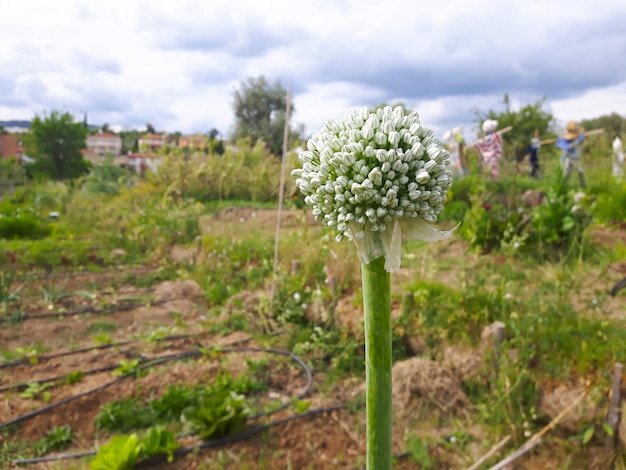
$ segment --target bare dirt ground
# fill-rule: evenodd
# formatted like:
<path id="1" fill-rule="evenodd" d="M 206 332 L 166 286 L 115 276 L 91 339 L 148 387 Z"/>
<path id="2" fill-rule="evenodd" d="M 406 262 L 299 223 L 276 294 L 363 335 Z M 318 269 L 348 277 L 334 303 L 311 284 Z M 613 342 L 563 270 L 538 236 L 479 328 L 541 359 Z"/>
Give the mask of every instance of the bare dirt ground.
<path id="1" fill-rule="evenodd" d="M 201 347 L 239 344 L 252 338 L 239 332 L 226 335 L 206 333 L 207 305 L 190 284 L 176 283 L 145 289 L 124 285 L 123 280 L 130 272 L 115 271 L 70 277 L 63 289 L 69 292 L 91 289 L 96 295 L 92 298 L 73 295 L 54 302 L 31 301 L 21 314 L 34 315 L 45 313 L 53 316 L 28 318 L 17 324 L 5 323 L 0 326 L 0 345 L 4 350 L 37 347 L 35 355 L 46 357 L 0 369 L 0 388 L 5 389 L 15 385 L 118 364 L 123 360 L 136 359 L 144 361 Z M 365 424 L 363 411 L 355 412 L 343 409 L 290 421 L 240 441 L 215 448 L 194 452 L 171 463 L 153 463 L 143 468 L 166 469 L 282 469 L 356 469 L 364 467 Z M 111 401 L 137 394 L 148 397 L 162 393 L 168 385 L 208 383 L 220 367 L 218 363 L 205 357 L 167 363 L 154 368 L 146 377 L 123 380 L 104 389 L 24 420 L 3 439 L 19 437 L 31 442 L 42 437 L 55 425 L 70 424 L 77 437 L 69 452 L 92 450 L 96 444 L 107 442 L 108 436 L 95 428 L 94 420 L 101 406 Z M 0 406 L 0 424 L 104 385 L 116 378 L 108 371 L 88 373 L 77 383 L 69 384 L 62 380 L 50 390 L 50 402 L 19 397 L 19 390 L 3 390 L 4 399 Z M 413 403 L 409 399 L 397 414 L 394 431 L 395 452 L 404 452 L 404 435 L 419 419 L 428 420 L 429 437 L 443 437 L 453 429 L 452 423 L 463 419 L 461 401 L 456 411 L 435 405 L 424 415 L 418 409 L 425 399 L 417 397 Z M 362 384 L 352 380 L 335 383 L 330 390 L 320 388 L 324 371 L 314 371 L 313 392 L 307 397 L 312 409 L 342 404 L 362 391 Z M 242 230 L 256 229 L 273 230 L 276 224 L 276 211 L 233 208 L 204 223 L 223 223 Z M 302 390 L 306 382 L 303 371 L 292 367 L 276 372 L 271 389 L 272 396 L 288 400 Z M 615 264 L 606 272 L 598 272 L 598 282 L 588 284 L 580 299 L 589 298 L 612 281 L 626 275 L 626 264 Z M 563 461 L 542 453 L 522 461 L 516 469 L 558 468 Z M 626 243 L 626 231 L 599 228 L 593 232 L 594 242 L 604 244 Z M 46 358 L 106 343 L 94 341 L 105 323 L 114 325 L 108 335 L 110 341 L 127 343 L 114 348 L 105 348 Z M 468 256 L 466 246 L 457 239 L 437 246 L 439 256 L 457 258 Z M 301 211 L 288 211 L 282 215 L 282 227 L 288 229 L 315 222 Z M 44 469 L 86 468 L 86 460 L 35 464 L 26 468 Z M 471 431 L 476 438 L 469 451 L 476 459 L 487 450 L 480 441 L 488 437 L 477 428 Z M 614 315 L 623 315 L 621 300 L 613 298 L 607 305 Z M 401 469 L 420 468 L 415 462 L 402 457 L 393 468 Z M 251 355 L 241 354 L 228 361 L 229 367 L 236 369 Z M 358 323 L 358 313 L 347 307 L 345 324 Z M 297 412 L 290 408 L 271 416 L 272 420 L 293 416 Z M 162 336 L 189 335 L 178 339 L 162 340 L 150 339 L 150 334 L 157 332 Z M 445 282 L 460 283 L 457 271 L 447 271 Z M 445 468 L 465 468 L 471 463 L 458 461 Z M 95 311 L 69 316 L 63 314 L 89 308 Z M 138 276 L 148 274 L 154 267 L 148 266 L 137 271 Z M 412 274 L 404 269 L 396 275 L 407 278 Z M 435 446 L 429 451 L 435 454 L 443 451 L 441 446 Z M 194 438 L 186 438 L 183 445 L 195 444 Z M 427 278 L 427 265 L 418 267 Z M 432 380 L 442 380 L 448 371 Z M 35 282 L 29 289 L 34 292 L 38 286 Z M 247 346 L 259 346 L 253 340 Z"/>

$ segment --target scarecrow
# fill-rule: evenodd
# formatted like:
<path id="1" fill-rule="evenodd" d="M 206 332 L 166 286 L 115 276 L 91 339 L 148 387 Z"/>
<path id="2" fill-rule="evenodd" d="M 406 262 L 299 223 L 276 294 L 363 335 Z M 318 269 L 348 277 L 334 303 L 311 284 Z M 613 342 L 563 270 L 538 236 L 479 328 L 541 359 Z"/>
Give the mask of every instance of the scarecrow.
<path id="1" fill-rule="evenodd" d="M 619 181 L 623 178 L 623 170 L 624 156 L 622 144 L 619 134 L 616 134 L 612 144 L 613 156 L 612 162 L 613 166 L 612 173 L 614 178 Z"/>
<path id="2" fill-rule="evenodd" d="M 534 178 L 538 177 L 540 169 L 538 153 L 539 149 L 541 146 L 541 142 L 539 138 L 539 130 L 535 129 L 534 137 L 531 140 L 529 150 L 529 158 L 531 166 L 531 170 L 530 177 Z"/>
<path id="3" fill-rule="evenodd" d="M 503 143 L 501 135 L 502 131 L 497 132 L 498 121 L 490 119 L 486 119 L 482 125 L 482 129 L 485 135 L 474 144 L 482 157 L 484 162 L 487 166 L 493 179 L 497 179 L 499 175 L 499 161 L 502 156 L 502 149 Z"/>
<path id="4" fill-rule="evenodd" d="M 452 171 L 455 179 L 459 179 L 467 174 L 467 165 L 465 161 L 463 149 L 465 141 L 461 134 L 463 128 L 459 127 L 455 127 L 454 129 L 445 133 L 443 137 L 443 141 L 450 154 L 450 162 L 449 167 Z"/>
<path id="5" fill-rule="evenodd" d="M 562 152 L 561 161 L 563 168 L 565 179 L 567 181 L 574 167 L 578 173 L 579 183 L 582 188 L 586 187 L 584 175 L 584 171 L 582 165 L 582 148 L 585 137 L 584 129 L 578 125 L 575 121 L 569 121 L 566 126 L 563 136 L 557 139 L 556 145 Z"/>

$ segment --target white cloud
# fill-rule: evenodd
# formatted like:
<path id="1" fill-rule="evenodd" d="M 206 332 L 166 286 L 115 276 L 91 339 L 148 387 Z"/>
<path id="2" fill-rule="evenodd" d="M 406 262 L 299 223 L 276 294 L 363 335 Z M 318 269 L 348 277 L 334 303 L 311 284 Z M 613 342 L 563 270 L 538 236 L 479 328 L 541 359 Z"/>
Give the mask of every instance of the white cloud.
<path id="1" fill-rule="evenodd" d="M 232 91 L 246 77 L 264 75 L 293 88 L 297 123 L 304 123 L 309 133 L 317 130 L 327 118 L 341 116 L 349 107 L 399 101 L 419 111 L 425 124 L 439 132 L 458 124 L 472 128 L 472 108 L 487 109 L 497 107 L 504 93 L 509 93 L 516 104 L 528 103 L 545 96 L 559 120 L 583 119 L 613 112 L 626 113 L 626 11 L 621 0 L 605 0 L 593 4 L 593 16 L 587 0 L 503 0 L 441 0 L 429 3 L 400 0 L 315 0 L 303 2 L 289 0 L 135 1 L 117 0 L 95 3 L 84 0 L 23 0 L 4 10 L 0 20 L 0 119 L 29 118 L 36 113 L 59 107 L 75 112 L 88 111 L 91 122 L 143 127 L 148 121 L 160 129 L 200 133 L 214 127 L 227 134 L 233 124 Z"/>
<path id="2" fill-rule="evenodd" d="M 591 89 L 577 96 L 551 102 L 551 106 L 553 113 L 557 115 L 562 125 L 570 120 L 580 120 L 607 114 L 614 112 L 618 112 L 623 115 L 626 114 L 626 80 L 618 85 L 599 89 Z M 591 108 L 596 112 L 592 115 L 588 114 Z"/>

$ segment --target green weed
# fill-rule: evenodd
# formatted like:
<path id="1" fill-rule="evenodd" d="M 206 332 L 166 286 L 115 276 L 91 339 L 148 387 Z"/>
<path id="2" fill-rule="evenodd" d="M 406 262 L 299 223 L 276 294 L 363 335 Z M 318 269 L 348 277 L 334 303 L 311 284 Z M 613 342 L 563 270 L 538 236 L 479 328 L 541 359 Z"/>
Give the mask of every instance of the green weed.
<path id="1" fill-rule="evenodd" d="M 97 320 L 90 324 L 85 331 L 85 333 L 91 335 L 111 333 L 117 330 L 117 324 L 101 320 Z"/>
<path id="2" fill-rule="evenodd" d="M 61 426 L 55 426 L 43 437 L 36 442 L 34 446 L 37 455 L 42 455 L 52 451 L 65 449 L 73 442 L 75 437 L 70 426 L 68 425 L 63 425 Z"/>

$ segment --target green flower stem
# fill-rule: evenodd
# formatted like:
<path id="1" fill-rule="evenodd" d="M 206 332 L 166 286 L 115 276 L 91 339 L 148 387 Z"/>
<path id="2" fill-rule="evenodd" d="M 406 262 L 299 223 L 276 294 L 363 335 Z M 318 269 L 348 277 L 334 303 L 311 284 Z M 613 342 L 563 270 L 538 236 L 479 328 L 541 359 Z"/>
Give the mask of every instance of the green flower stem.
<path id="1" fill-rule="evenodd" d="M 366 394 L 367 436 L 366 440 L 367 470 L 390 470 L 392 465 L 392 353 L 390 286 L 390 275 L 385 269 L 385 257 L 380 257 L 367 264 L 362 264 L 362 279 L 364 306 L 366 383 Z"/>

